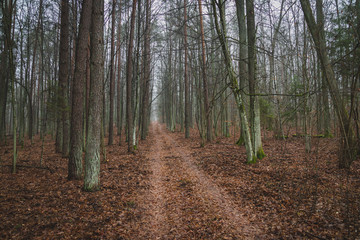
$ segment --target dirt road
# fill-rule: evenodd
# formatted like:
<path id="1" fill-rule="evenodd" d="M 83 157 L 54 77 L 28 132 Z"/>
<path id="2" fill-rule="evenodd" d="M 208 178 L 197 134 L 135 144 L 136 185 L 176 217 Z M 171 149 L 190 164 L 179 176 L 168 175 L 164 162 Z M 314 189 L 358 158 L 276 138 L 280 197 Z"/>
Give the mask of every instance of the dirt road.
<path id="1" fill-rule="evenodd" d="M 192 158 L 190 149 L 174 139 L 164 126 L 154 122 L 151 128 L 146 149 L 143 153 L 149 160 L 149 169 L 152 173 L 150 176 L 150 186 L 148 191 L 142 197 L 146 212 L 143 227 L 144 237 L 151 239 L 262 239 L 261 232 L 257 226 L 249 221 L 242 213 L 238 206 L 234 204 L 230 196 L 220 187 L 204 172 L 197 166 Z"/>

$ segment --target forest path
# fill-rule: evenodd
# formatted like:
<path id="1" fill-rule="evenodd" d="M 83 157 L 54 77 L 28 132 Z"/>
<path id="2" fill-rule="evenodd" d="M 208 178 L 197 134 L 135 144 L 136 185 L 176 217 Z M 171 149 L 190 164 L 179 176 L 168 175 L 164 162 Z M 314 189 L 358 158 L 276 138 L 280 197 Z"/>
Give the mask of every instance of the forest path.
<path id="1" fill-rule="evenodd" d="M 238 206 L 234 204 L 229 195 L 211 179 L 208 175 L 198 168 L 191 154 L 190 148 L 183 145 L 172 137 L 170 133 L 166 130 L 164 126 L 158 123 L 153 123 L 151 127 L 147 144 L 143 153 L 149 160 L 149 169 L 152 173 L 150 176 L 150 188 L 143 198 L 146 211 L 143 227 L 143 231 L 147 238 L 154 239 L 260 239 L 261 231 L 244 216 Z"/>

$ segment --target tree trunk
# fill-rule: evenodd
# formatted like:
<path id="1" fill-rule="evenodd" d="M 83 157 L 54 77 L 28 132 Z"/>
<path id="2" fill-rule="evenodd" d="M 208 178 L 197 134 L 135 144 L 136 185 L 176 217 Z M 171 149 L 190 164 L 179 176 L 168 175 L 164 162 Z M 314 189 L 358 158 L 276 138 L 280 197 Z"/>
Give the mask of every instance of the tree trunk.
<path id="1" fill-rule="evenodd" d="M 187 43 L 187 0 L 184 0 L 184 73 L 185 93 L 185 138 L 189 138 L 190 136 L 189 125 L 190 127 L 190 86 L 188 76 L 188 71 L 187 66 L 188 68 L 187 61 L 188 56 Z"/>
<path id="2" fill-rule="evenodd" d="M 202 52 L 202 71 L 204 95 L 204 103 L 206 122 L 207 132 L 206 130 L 207 141 L 211 142 L 212 138 L 212 126 L 211 115 L 208 97 L 208 83 L 206 71 L 206 61 L 205 44 L 204 33 L 203 20 L 202 7 L 201 0 L 198 0 L 199 9 L 200 21 L 201 40 Z"/>
<path id="3" fill-rule="evenodd" d="M 265 155 L 262 147 L 261 138 L 260 113 L 258 98 L 256 95 L 256 81 L 255 77 L 256 59 L 255 48 L 256 40 L 255 23 L 254 0 L 246 0 L 247 22 L 248 44 L 248 78 L 249 82 L 250 104 L 250 123 L 252 135 L 253 150 L 255 155 L 258 159 L 262 159 Z"/>
<path id="4" fill-rule="evenodd" d="M 133 140 L 133 136 L 132 132 L 133 128 L 133 121 L 132 100 L 132 92 L 133 70 L 133 50 L 134 32 L 135 20 L 136 6 L 137 0 L 133 0 L 131 16 L 130 30 L 130 34 L 128 46 L 127 60 L 126 81 L 126 95 L 127 93 L 126 102 L 126 110 L 127 124 L 128 146 L 128 152 L 132 152 L 134 151 Z"/>
<path id="5" fill-rule="evenodd" d="M 103 93 L 102 90 L 104 75 L 104 53 L 103 49 L 104 39 L 103 33 L 104 21 L 104 4 L 103 0 L 93 0 L 92 18 L 91 31 L 90 30 L 91 44 L 90 46 L 91 50 L 90 82 L 91 80 L 90 88 L 89 111 L 89 122 L 86 145 L 85 166 L 84 191 L 95 191 L 100 189 L 100 145 L 102 106 L 103 108 L 102 97 Z"/>
<path id="6" fill-rule="evenodd" d="M 16 6 L 16 1 L 14 2 L 12 0 L 8 1 L 2 2 L 1 7 L 3 11 L 3 20 L 2 18 L 4 33 L 4 50 L 3 54 L 5 55 L 4 59 L 3 59 L 8 67 L 6 73 L 6 77 L 11 83 L 11 97 L 12 115 L 12 119 L 13 125 L 12 123 L 13 130 L 12 128 L 13 138 L 13 154 L 12 169 L 12 173 L 16 173 L 16 169 L 17 151 L 16 147 L 17 145 L 17 130 L 16 113 L 15 82 L 15 65 L 13 53 L 14 36 L 12 34 L 13 20 L 13 16 Z"/>
<path id="7" fill-rule="evenodd" d="M 142 108 L 142 126 L 141 139 L 146 139 L 148 128 L 149 121 L 148 116 L 150 111 L 149 104 L 150 79 L 151 71 L 150 67 L 151 55 L 150 51 L 151 17 L 151 7 L 152 3 L 151 0 L 146 0 L 146 16 L 145 37 L 145 41 L 144 52 L 145 50 L 144 63 L 145 66 L 144 71 L 143 95 Z"/>
<path id="8" fill-rule="evenodd" d="M 247 51 L 246 44 L 247 46 L 246 37 L 246 26 L 245 11 L 244 0 L 237 0 L 236 3 L 237 15 L 239 31 L 239 85 L 241 92 L 243 92 L 246 85 L 245 83 L 248 81 L 247 76 L 246 61 L 247 63 Z M 241 132 L 239 140 L 237 142 L 238 145 L 243 145 L 244 143 L 244 133 L 242 128 L 241 127 Z M 242 99 L 244 99 L 244 94 L 241 94 Z"/>
<path id="9" fill-rule="evenodd" d="M 71 124 L 71 135 L 70 142 L 71 147 L 69 155 L 68 170 L 68 178 L 69 180 L 82 178 L 83 164 L 82 166 L 83 143 L 83 138 L 84 130 L 83 132 L 84 110 L 84 89 L 86 82 L 86 71 L 88 43 L 88 39 L 90 31 L 92 3 L 92 0 L 84 0 L 83 3 L 80 21 L 78 41 L 75 59 L 75 66 L 73 82 L 72 107 Z"/>
<path id="10" fill-rule="evenodd" d="M 111 43 L 110 64 L 110 102 L 109 123 L 109 132 L 108 145 L 112 145 L 113 143 L 113 135 L 114 115 L 114 105 L 115 85 L 115 66 L 114 62 L 115 54 L 115 18 L 116 0 L 111 0 L 113 1 L 112 8 L 112 12 L 111 17 L 112 15 L 111 35 Z"/>
<path id="11" fill-rule="evenodd" d="M 6 140 L 6 128 L 5 124 L 6 114 L 7 98 L 9 82 L 9 72 L 7 70 L 11 64 L 9 61 L 8 53 L 11 51 L 11 42 L 8 40 L 4 42 L 4 48 L 1 54 L 1 58 L 0 81 L 0 140 Z M 9 1 L 1 1 L 1 7 L 3 11 L 2 23 L 4 26 L 4 33 L 10 36 L 11 32 L 12 10 L 12 1 L 8 2 Z"/>
<path id="12" fill-rule="evenodd" d="M 69 135 L 68 137 L 69 132 L 68 111 L 68 97 L 67 99 L 68 91 L 68 84 L 69 62 L 69 5 L 68 0 L 61 0 L 61 18 L 60 41 L 59 66 L 59 75 L 60 99 L 60 115 L 63 135 L 62 133 L 62 153 L 63 157 L 67 157 L 69 149 Z"/>
<path id="13" fill-rule="evenodd" d="M 118 30 L 117 49 L 117 134 L 119 137 L 119 145 L 121 144 L 121 140 L 122 120 L 122 92 L 121 73 L 121 17 L 122 13 L 121 8 L 121 0 L 120 0 L 119 5 L 119 15 Z"/>

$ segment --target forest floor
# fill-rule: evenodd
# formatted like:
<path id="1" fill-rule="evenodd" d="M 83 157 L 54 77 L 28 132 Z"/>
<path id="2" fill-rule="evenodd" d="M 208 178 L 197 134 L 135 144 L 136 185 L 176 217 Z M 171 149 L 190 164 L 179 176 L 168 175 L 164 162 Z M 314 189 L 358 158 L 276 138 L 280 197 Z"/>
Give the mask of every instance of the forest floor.
<path id="1" fill-rule="evenodd" d="M 337 139 L 312 138 L 312 153 L 306 153 L 304 147 L 304 139 L 300 137 L 291 137 L 285 140 L 278 140 L 268 136 L 262 143 L 267 156 L 256 164 L 246 165 L 245 148 L 234 145 L 234 138 L 218 138 L 204 147 L 200 147 L 200 139 L 194 129 L 191 133 L 191 138 L 185 140 L 183 132 L 170 133 L 162 124 L 152 123 L 148 140 L 141 141 L 136 154 L 128 154 L 125 142 L 119 147 L 117 140 L 114 145 L 106 147 L 108 159 L 101 164 L 101 191 L 90 193 L 82 191 L 83 181 L 67 181 L 67 160 L 55 153 L 54 142 L 49 135 L 44 144 L 43 164 L 40 168 L 41 140 L 36 137 L 32 145 L 27 140 L 23 147 L 19 146 L 18 159 L 18 173 L 11 174 L 12 149 L 10 144 L 0 146 L 0 239 L 360 239 L 360 161 L 355 161 L 349 171 L 339 170 L 337 166 Z"/>

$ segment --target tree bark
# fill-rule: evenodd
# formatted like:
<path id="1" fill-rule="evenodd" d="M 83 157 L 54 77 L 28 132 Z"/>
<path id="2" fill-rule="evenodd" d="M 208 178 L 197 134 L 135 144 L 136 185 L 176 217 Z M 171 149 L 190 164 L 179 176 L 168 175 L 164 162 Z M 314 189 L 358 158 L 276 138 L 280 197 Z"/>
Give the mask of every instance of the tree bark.
<path id="1" fill-rule="evenodd" d="M 113 1 L 112 8 L 112 12 L 111 17 L 112 15 L 111 35 L 111 43 L 110 64 L 110 102 L 109 123 L 109 130 L 108 145 L 112 145 L 113 143 L 113 135 L 114 115 L 114 106 L 115 86 L 115 67 L 114 63 L 115 53 L 115 16 L 116 0 L 111 0 Z"/>
<path id="2" fill-rule="evenodd" d="M 187 39 L 187 0 L 184 0 L 184 73 L 185 93 L 185 138 L 189 138 L 190 136 L 190 130 L 189 132 L 190 126 L 190 86 L 188 76 L 188 66 L 187 61 L 188 55 L 187 44 L 188 46 Z"/>
<path id="3" fill-rule="evenodd" d="M 117 49 L 117 134 L 119 137 L 119 145 L 121 145 L 121 141 L 122 121 L 122 92 L 121 73 L 121 21 L 122 12 L 121 9 L 121 0 L 119 0 L 119 15 L 118 30 Z"/>
<path id="4" fill-rule="evenodd" d="M 150 111 L 149 107 L 150 75 L 151 75 L 150 63 L 151 59 L 150 45 L 151 23 L 151 7 L 152 3 L 151 0 L 146 0 L 146 17 L 145 36 L 144 53 L 145 51 L 144 62 L 145 67 L 144 70 L 144 77 L 143 90 L 142 113 L 142 126 L 141 139 L 146 139 L 147 134 L 148 130 L 149 118 L 148 120 L 149 116 L 148 112 Z"/>
<path id="5" fill-rule="evenodd" d="M 201 40 L 202 52 L 202 75 L 203 79 L 204 103 L 206 122 L 207 132 L 206 130 L 207 141 L 211 142 L 212 138 L 212 126 L 211 115 L 208 97 L 208 81 L 206 71 L 206 54 L 204 33 L 203 20 L 202 7 L 201 0 L 198 0 L 199 9 L 200 21 Z"/>
<path id="6" fill-rule="evenodd" d="M 86 71 L 88 43 L 88 39 L 90 31 L 92 4 L 92 0 L 84 0 L 83 2 L 81 15 L 75 60 L 75 66 L 73 82 L 72 107 L 71 122 L 71 136 L 70 140 L 71 146 L 69 155 L 68 170 L 68 179 L 70 180 L 82 178 L 83 164 L 82 166 L 83 143 L 83 138 L 84 130 L 83 132 L 84 112 L 84 89 L 86 82 Z"/>
<path id="7" fill-rule="evenodd" d="M 134 152 L 133 137 L 132 133 L 133 127 L 133 121 L 132 100 L 132 92 L 133 70 L 133 48 L 135 19 L 136 7 L 137 0 L 133 0 L 131 16 L 130 30 L 130 34 L 128 46 L 127 60 L 126 81 L 126 95 L 127 93 L 126 102 L 126 108 L 127 124 L 128 146 L 128 152 Z"/>
<path id="8" fill-rule="evenodd" d="M 13 53 L 14 43 L 14 37 L 12 34 L 12 28 L 14 23 L 13 18 L 16 7 L 16 1 L 14 2 L 11 0 L 9 1 L 2 2 L 1 7 L 3 11 L 3 20 L 2 18 L 4 33 L 4 52 L 5 58 L 3 59 L 8 67 L 7 70 L 6 77 L 11 84 L 11 99 L 13 130 L 12 128 L 13 138 L 13 154 L 12 169 L 12 173 L 16 173 L 17 149 L 17 130 L 16 109 L 15 86 L 15 66 Z"/>
<path id="9" fill-rule="evenodd" d="M 62 153 L 63 157 L 67 157 L 69 150 L 69 135 L 68 137 L 69 132 L 68 111 L 69 111 L 68 106 L 68 84 L 69 62 L 69 5 L 68 0 L 61 0 L 61 18 L 60 41 L 59 64 L 59 75 L 60 99 L 60 113 L 62 129 L 63 132 L 62 137 Z"/>
<path id="10" fill-rule="evenodd" d="M 248 43 L 248 79 L 249 83 L 250 103 L 250 123 L 252 136 L 253 150 L 255 155 L 258 159 L 262 159 L 265 155 L 262 147 L 261 138 L 260 113 L 258 98 L 256 95 L 256 75 L 255 77 L 256 59 L 255 46 L 256 42 L 255 21 L 254 0 L 246 0 L 247 23 Z"/>
<path id="11" fill-rule="evenodd" d="M 91 38 L 90 77 L 90 88 L 89 111 L 89 122 L 86 145 L 85 166 L 84 191 L 95 191 L 100 189 L 100 138 L 102 109 L 103 105 L 102 100 L 103 91 L 102 90 L 104 75 L 104 53 L 103 49 L 104 39 L 103 33 L 104 21 L 104 4 L 103 0 L 93 0 L 92 21 L 90 34 Z"/>
<path id="12" fill-rule="evenodd" d="M 247 68 L 246 70 L 247 57 L 248 57 L 246 45 L 247 45 L 246 36 L 247 36 L 246 32 L 246 28 L 245 9 L 244 0 L 237 0 L 236 3 L 237 15 L 239 31 L 239 86 L 241 91 L 243 92 L 246 85 L 245 83 L 248 81 L 247 76 Z M 239 139 L 237 142 L 238 145 L 243 145 L 244 143 L 244 133 L 242 127 L 241 130 L 241 134 Z M 244 94 L 241 94 L 242 99 L 244 99 Z"/>
<path id="13" fill-rule="evenodd" d="M 9 71 L 7 71 L 11 63 L 9 61 L 8 54 L 11 49 L 11 42 L 7 41 L 4 41 L 4 48 L 1 54 L 1 58 L 0 81 L 0 140 L 6 140 L 6 125 L 5 127 L 6 112 L 7 98 L 9 83 Z M 2 23 L 4 27 L 4 34 L 11 34 L 12 7 L 8 5 L 8 1 L 1 1 L 1 7 L 3 11 Z M 10 1 L 10 5 L 12 5 L 12 1 Z"/>

